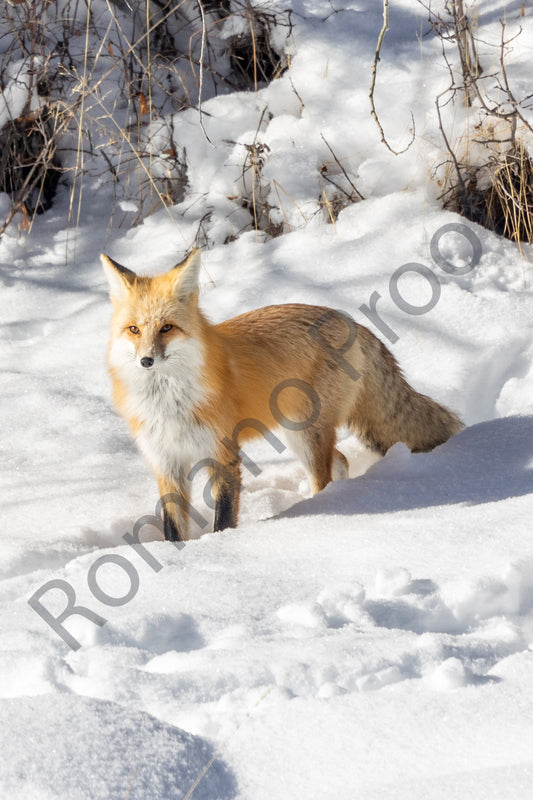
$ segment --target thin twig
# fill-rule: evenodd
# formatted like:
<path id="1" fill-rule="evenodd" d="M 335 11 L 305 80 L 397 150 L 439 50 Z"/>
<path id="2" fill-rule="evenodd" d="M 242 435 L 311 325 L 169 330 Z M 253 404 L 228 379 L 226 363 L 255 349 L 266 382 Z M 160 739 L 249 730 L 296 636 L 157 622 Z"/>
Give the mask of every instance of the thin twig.
<path id="1" fill-rule="evenodd" d="M 282 191 L 286 196 L 292 204 L 295 207 L 302 217 L 305 223 L 309 222 L 308 221 L 305 215 L 299 206 L 296 202 L 286 190 L 275 180 L 273 180 L 273 184 L 276 192 L 281 205 L 281 201 L 278 189 Z"/>
<path id="2" fill-rule="evenodd" d="M 87 8 L 84 51 L 83 78 L 78 126 L 77 149 L 77 160 L 72 192 L 71 193 L 67 227 L 70 227 L 71 215 L 76 181 L 79 176 L 80 186 L 78 196 L 78 202 L 76 226 L 78 228 L 81 214 L 83 187 L 83 166 L 84 162 L 82 142 L 85 104 L 88 67 L 89 37 L 89 32 L 91 9 L 91 0 L 87 0 Z"/>
<path id="3" fill-rule="evenodd" d="M 203 85 L 204 63 L 205 44 L 207 37 L 207 32 L 206 23 L 202 0 L 197 0 L 197 4 L 199 8 L 202 23 L 201 46 L 199 61 L 199 81 L 198 106 L 200 127 L 208 143 L 213 147 L 216 147 L 208 135 L 203 122 L 202 99 Z"/>
<path id="4" fill-rule="evenodd" d="M 350 178 L 344 167 L 325 138 L 321 132 L 321 137 L 331 154 L 335 162 L 341 170 L 350 185 L 360 200 L 364 200 L 364 198 Z"/>
<path id="5" fill-rule="evenodd" d="M 465 193 L 466 189 L 459 164 L 457 158 L 444 129 L 439 102 L 442 95 L 446 93 L 448 90 L 436 96 L 435 102 L 439 123 L 439 127 L 447 150 L 448 150 L 456 171 L 457 179 L 463 193 Z"/>
<path id="6" fill-rule="evenodd" d="M 389 29 L 389 0 L 383 0 L 383 22 L 377 42 L 375 54 L 371 70 L 372 76 L 369 97 L 371 110 L 371 114 L 375 121 L 379 130 L 381 138 L 381 142 L 395 155 L 399 155 L 407 151 L 411 146 L 415 139 L 415 126 L 413 114 L 411 112 L 412 128 L 412 136 L 410 141 L 404 149 L 398 151 L 393 148 L 386 139 L 384 131 L 376 111 L 374 99 L 374 93 L 377 74 L 377 65 L 380 59 L 381 48 L 385 34 Z"/>

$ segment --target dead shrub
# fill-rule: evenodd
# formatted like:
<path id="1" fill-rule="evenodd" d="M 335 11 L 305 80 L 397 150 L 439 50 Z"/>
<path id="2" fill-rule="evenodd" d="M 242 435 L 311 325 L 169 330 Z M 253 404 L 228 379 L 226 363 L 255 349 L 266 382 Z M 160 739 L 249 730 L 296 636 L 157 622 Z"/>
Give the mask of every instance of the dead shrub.
<path id="1" fill-rule="evenodd" d="M 464 167 L 462 184 L 454 181 L 445 196 L 445 207 L 455 211 L 469 219 L 513 241 L 533 243 L 533 163 L 527 149 L 521 140 L 497 158 L 493 158 L 482 166 Z"/>
<path id="2" fill-rule="evenodd" d="M 19 207 L 29 214 L 49 208 L 61 173 L 71 186 L 70 216 L 79 204 L 84 175 L 112 185 L 117 202 L 130 208 L 137 203 L 139 212 L 133 217 L 129 211 L 123 218 L 124 224 L 134 224 L 160 205 L 169 206 L 182 200 L 187 188 L 186 154 L 175 140 L 172 128 L 172 115 L 186 108 L 202 108 L 202 103 L 219 93 L 257 88 L 278 76 L 287 65 L 282 42 L 291 34 L 290 11 L 269 11 L 263 2 L 255 4 L 249 0 L 184 0 L 176 4 L 167 0 L 110 0 L 106 3 L 87 3 L 82 0 L 0 3 L 0 88 L 4 91 L 12 79 L 12 66 L 22 62 L 27 100 L 22 114 L 6 102 L 7 113 L 0 115 L 0 190 L 10 193 L 14 205 L 9 220 Z M 251 202 L 254 215 L 255 201 L 245 196 L 242 203 Z M 38 82 L 45 88 L 40 97 Z"/>
<path id="3" fill-rule="evenodd" d="M 435 12 L 428 6 L 430 25 L 441 41 L 443 58 L 449 70 L 452 81 L 449 87 L 435 99 L 440 130 L 448 154 L 441 198 L 446 207 L 516 242 L 533 242 L 533 164 L 527 144 L 533 141 L 533 130 L 527 111 L 532 95 L 517 97 L 510 82 L 506 67 L 506 57 L 521 33 L 521 27 L 513 34 L 508 34 L 506 20 L 500 20 L 501 35 L 499 43 L 483 41 L 484 49 L 491 48 L 498 57 L 498 67 L 490 73 L 485 72 L 478 58 L 477 9 L 462 0 L 447 0 L 443 11 Z M 469 109 L 468 127 L 463 134 L 452 141 L 444 126 L 442 111 L 447 104 L 459 101 Z M 454 43 L 459 59 L 461 80 L 457 83 L 449 52 L 449 43 Z"/>
<path id="4" fill-rule="evenodd" d="M 9 120 L 0 131 L 0 191 L 10 194 L 17 210 L 22 209 L 26 216 L 44 212 L 51 207 L 61 172 L 61 168 L 56 155 L 53 124 L 47 107 L 36 113 L 22 116 L 14 120 Z"/>

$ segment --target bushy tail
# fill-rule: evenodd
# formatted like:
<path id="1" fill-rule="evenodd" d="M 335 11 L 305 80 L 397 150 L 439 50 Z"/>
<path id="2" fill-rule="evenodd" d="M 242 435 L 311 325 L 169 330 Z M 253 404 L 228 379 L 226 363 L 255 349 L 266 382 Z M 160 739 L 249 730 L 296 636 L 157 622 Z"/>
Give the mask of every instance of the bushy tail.
<path id="1" fill-rule="evenodd" d="M 407 383 L 395 359 L 383 344 L 363 327 L 360 331 L 360 341 L 364 359 L 364 368 L 361 373 L 362 384 L 356 394 L 356 401 L 348 422 L 350 426 L 364 443 L 383 454 L 397 442 L 403 442 L 414 452 L 428 451 L 441 444 L 464 427 L 457 415 L 428 397 L 417 392 Z"/>

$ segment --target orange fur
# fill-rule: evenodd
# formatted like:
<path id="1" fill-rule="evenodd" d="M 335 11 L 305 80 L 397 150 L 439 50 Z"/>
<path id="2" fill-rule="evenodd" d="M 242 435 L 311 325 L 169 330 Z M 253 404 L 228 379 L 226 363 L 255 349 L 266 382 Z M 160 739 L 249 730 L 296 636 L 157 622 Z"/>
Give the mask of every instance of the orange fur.
<path id="1" fill-rule="evenodd" d="M 125 418 L 157 475 L 164 513 L 166 538 L 186 538 L 188 517 L 196 515 L 189 505 L 188 481 L 202 468 L 208 468 L 215 509 L 215 530 L 237 524 L 240 483 L 240 447 L 247 439 L 260 435 L 276 443 L 280 429 L 309 472 L 313 491 L 320 491 L 333 477 L 347 475 L 347 461 L 335 447 L 335 429 L 344 424 L 353 429 L 365 443 L 383 453 L 396 442 L 403 441 L 413 450 L 429 450 L 463 427 L 456 415 L 408 386 L 393 356 L 372 333 L 343 314 L 324 307 L 293 304 L 266 307 L 242 314 L 217 325 L 210 324 L 198 308 L 199 251 L 195 251 L 183 262 L 167 273 L 152 278 L 140 277 L 103 255 L 102 260 L 109 279 L 114 309 L 109 357 L 115 404 Z"/>

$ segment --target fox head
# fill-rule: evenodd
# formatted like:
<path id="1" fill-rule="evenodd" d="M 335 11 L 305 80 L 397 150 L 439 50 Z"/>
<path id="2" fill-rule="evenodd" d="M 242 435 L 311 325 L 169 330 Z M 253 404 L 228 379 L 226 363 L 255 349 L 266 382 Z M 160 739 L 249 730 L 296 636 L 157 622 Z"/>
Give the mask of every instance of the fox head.
<path id="1" fill-rule="evenodd" d="M 139 276 L 102 253 L 101 260 L 110 285 L 110 294 L 114 308 L 110 354 L 111 363 L 117 366 L 128 366 L 134 364 L 143 370 L 163 369 L 177 360 L 182 362 L 191 350 L 190 344 L 201 341 L 202 317 L 198 308 L 198 278 L 201 261 L 200 250 L 196 249 L 182 262 L 166 273 L 153 277 Z"/>

